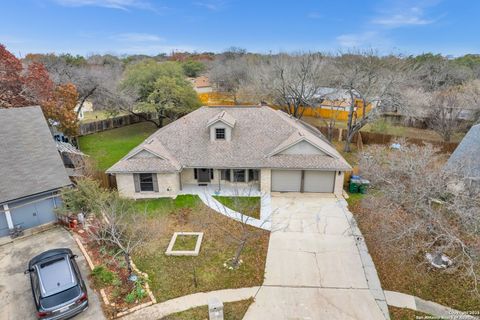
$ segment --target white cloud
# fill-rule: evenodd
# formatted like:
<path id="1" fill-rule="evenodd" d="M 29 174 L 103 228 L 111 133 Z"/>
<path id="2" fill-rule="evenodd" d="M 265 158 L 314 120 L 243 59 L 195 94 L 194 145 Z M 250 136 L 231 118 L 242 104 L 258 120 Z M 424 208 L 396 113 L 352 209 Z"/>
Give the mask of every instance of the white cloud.
<path id="1" fill-rule="evenodd" d="M 319 19 L 323 17 L 323 15 L 321 13 L 317 12 L 311 12 L 307 14 L 307 17 L 311 19 Z"/>
<path id="2" fill-rule="evenodd" d="M 412 7 L 404 10 L 406 12 L 397 12 L 397 13 L 376 18 L 371 21 L 374 24 L 380 25 L 391 28 L 395 28 L 405 26 L 412 26 L 427 25 L 436 21 L 434 20 L 425 18 L 424 15 L 423 9 L 419 7 Z"/>
<path id="3" fill-rule="evenodd" d="M 108 8 L 123 10 L 127 11 L 132 8 L 152 10 L 154 9 L 152 5 L 149 2 L 141 0 L 53 0 L 57 3 L 64 6 L 76 7 L 89 6 L 94 6 Z"/>
<path id="4" fill-rule="evenodd" d="M 341 35 L 336 38 L 337 41 L 340 46 L 346 48 L 350 48 L 370 46 L 372 43 L 372 41 L 379 40 L 379 33 L 372 31 L 367 31 L 369 32 L 357 33 L 345 34 Z"/>
<path id="5" fill-rule="evenodd" d="M 227 3 L 226 1 L 222 0 L 211 0 L 207 1 L 197 1 L 193 2 L 194 5 L 202 7 L 207 9 L 211 11 L 218 11 L 224 8 Z"/>
<path id="6" fill-rule="evenodd" d="M 155 42 L 164 41 L 165 39 L 154 34 L 142 33 L 123 33 L 112 36 L 112 40 L 113 39 L 124 42 Z"/>
<path id="7" fill-rule="evenodd" d="M 176 51 L 187 51 L 192 52 L 197 50 L 197 48 L 191 46 L 183 45 L 133 45 L 131 46 L 114 50 L 121 54 L 138 54 L 155 55 L 161 53 L 170 53 Z"/>

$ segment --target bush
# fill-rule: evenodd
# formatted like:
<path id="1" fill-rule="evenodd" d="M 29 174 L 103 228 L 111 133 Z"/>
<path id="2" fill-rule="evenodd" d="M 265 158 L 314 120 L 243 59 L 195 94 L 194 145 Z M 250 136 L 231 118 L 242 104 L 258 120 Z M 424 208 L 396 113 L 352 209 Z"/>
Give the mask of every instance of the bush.
<path id="1" fill-rule="evenodd" d="M 107 286 L 113 284 L 114 282 L 118 282 L 118 277 L 112 271 L 108 270 L 105 266 L 101 265 L 97 266 L 93 269 L 91 274 L 94 282 L 94 286 L 99 288 Z"/>
<path id="2" fill-rule="evenodd" d="M 125 302 L 130 304 L 133 303 L 138 300 L 142 300 L 146 295 L 146 292 L 143 287 L 144 281 L 142 278 L 138 278 L 138 279 L 135 283 L 133 290 L 125 297 Z"/>

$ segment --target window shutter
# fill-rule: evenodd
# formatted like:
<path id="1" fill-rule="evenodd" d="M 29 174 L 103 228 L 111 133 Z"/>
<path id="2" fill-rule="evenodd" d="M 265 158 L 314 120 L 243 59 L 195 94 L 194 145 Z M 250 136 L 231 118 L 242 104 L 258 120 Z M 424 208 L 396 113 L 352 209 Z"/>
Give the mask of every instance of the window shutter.
<path id="1" fill-rule="evenodd" d="M 135 192 L 140 192 L 140 177 L 138 173 L 134 173 L 133 176 L 134 180 L 134 184 Z"/>
<path id="2" fill-rule="evenodd" d="M 152 173 L 153 190 L 155 192 L 159 192 L 158 182 L 157 178 L 157 174 L 156 173 Z"/>
<path id="3" fill-rule="evenodd" d="M 210 169 L 210 178 L 213 179 L 214 179 L 214 169 Z"/>
<path id="4" fill-rule="evenodd" d="M 194 179 L 197 179 L 198 177 L 197 169 L 194 169 Z"/>

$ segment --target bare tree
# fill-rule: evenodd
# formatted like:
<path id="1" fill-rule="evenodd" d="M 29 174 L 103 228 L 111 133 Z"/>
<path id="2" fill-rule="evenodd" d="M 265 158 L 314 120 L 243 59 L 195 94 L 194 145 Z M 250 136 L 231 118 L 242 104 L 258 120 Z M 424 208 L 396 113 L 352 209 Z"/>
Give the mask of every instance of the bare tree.
<path id="1" fill-rule="evenodd" d="M 237 104 L 238 95 L 237 95 L 238 91 L 244 82 L 247 82 L 248 78 L 247 65 L 247 59 L 241 54 L 227 54 L 224 59 L 219 59 L 211 63 L 211 67 L 208 73 L 209 80 L 214 84 L 219 91 L 232 95 L 235 104 Z"/>
<path id="2" fill-rule="evenodd" d="M 429 145 L 421 146 L 402 144 L 402 148 L 398 150 L 390 150 L 384 146 L 371 146 L 361 155 L 360 168 L 362 175 L 369 179 L 376 191 L 374 195 L 368 196 L 362 204 L 368 213 L 363 219 L 369 218 L 376 222 L 375 232 L 380 240 L 393 250 L 401 249 L 407 257 L 413 257 L 431 252 L 435 256 L 447 254 L 454 263 L 449 269 L 471 279 L 474 291 L 478 294 L 478 269 L 480 261 L 479 230 L 480 220 L 475 212 L 480 211 L 480 195 L 469 188 L 454 191 L 450 186 L 451 182 L 462 178 L 452 172 L 443 169 L 444 159 L 437 149 Z"/>
<path id="3" fill-rule="evenodd" d="M 150 236 L 149 230 L 152 230 L 147 227 L 149 223 L 146 213 L 136 212 L 135 208 L 130 200 L 120 198 L 116 193 L 112 193 L 107 201 L 103 201 L 99 206 L 99 211 L 96 219 L 93 219 L 90 226 L 87 230 L 89 235 L 92 240 L 112 246 L 118 249 L 118 254 L 123 254 L 129 274 L 132 274 L 131 260 L 131 256 L 134 251 L 143 246 Z"/>
<path id="4" fill-rule="evenodd" d="M 430 108 L 430 112 L 427 121 L 429 127 L 438 133 L 442 137 L 444 141 L 449 142 L 451 139 L 453 134 L 461 129 L 462 125 L 461 118 L 464 111 L 464 105 L 465 101 L 463 98 L 459 88 L 449 88 L 434 94 Z"/>
<path id="5" fill-rule="evenodd" d="M 386 109 L 394 107 L 398 104 L 398 94 L 399 84 L 406 79 L 404 78 L 405 62 L 394 56 L 384 57 L 380 57 L 373 51 L 363 51 L 340 55 L 334 61 L 336 71 L 336 77 L 331 80 L 332 86 L 346 90 L 350 96 L 348 109 L 347 130 L 347 135 L 344 150 L 350 152 L 350 144 L 354 136 L 368 123 L 374 120 L 383 113 Z M 367 107 L 372 106 L 370 110 Z"/>
<path id="6" fill-rule="evenodd" d="M 256 213 L 261 211 L 261 200 L 267 196 L 262 195 L 259 203 L 242 201 L 242 198 L 247 197 L 259 196 L 253 193 L 253 187 L 242 189 L 235 187 L 231 197 L 232 201 L 231 207 L 240 208 L 241 212 L 236 212 L 231 209 L 226 207 L 216 200 L 208 205 L 211 207 L 216 208 L 216 211 L 220 212 L 238 222 L 237 232 L 231 232 L 231 230 L 224 228 L 221 224 L 214 220 L 200 222 L 214 225 L 218 229 L 223 231 L 226 237 L 236 245 L 235 253 L 230 262 L 232 268 L 239 268 L 241 261 L 241 256 L 247 244 L 262 235 L 262 228 L 270 222 L 271 224 L 270 217 L 260 217 L 260 219 L 253 218 L 256 214 Z"/>
<path id="7" fill-rule="evenodd" d="M 312 105 L 319 89 L 322 84 L 322 70 L 325 65 L 321 54 L 307 53 L 305 54 L 292 55 L 282 54 L 266 58 L 258 65 L 254 65 L 252 70 L 252 84 L 259 92 L 258 96 L 262 100 L 270 101 L 275 105 L 281 106 L 287 113 L 299 119 L 302 117 L 306 107 Z"/>

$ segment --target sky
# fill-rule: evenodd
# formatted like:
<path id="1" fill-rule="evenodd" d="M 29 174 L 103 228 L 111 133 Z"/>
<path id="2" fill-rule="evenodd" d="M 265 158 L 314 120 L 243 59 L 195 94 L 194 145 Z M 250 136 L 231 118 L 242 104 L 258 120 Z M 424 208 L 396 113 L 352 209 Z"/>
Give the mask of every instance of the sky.
<path id="1" fill-rule="evenodd" d="M 265 53 L 309 51 L 321 51 L 333 53 L 364 49 L 375 49 L 381 54 L 418 54 L 429 52 L 455 56 L 471 53 L 480 53 L 480 0 L 392 0 L 388 1 L 370 0 L 162 0 L 1 0 L 0 41 L 10 51 L 21 58 L 28 53 L 117 54 L 147 54 L 170 53 L 174 51 L 206 51 L 221 52 L 232 46 L 244 48 L 251 52 Z"/>

